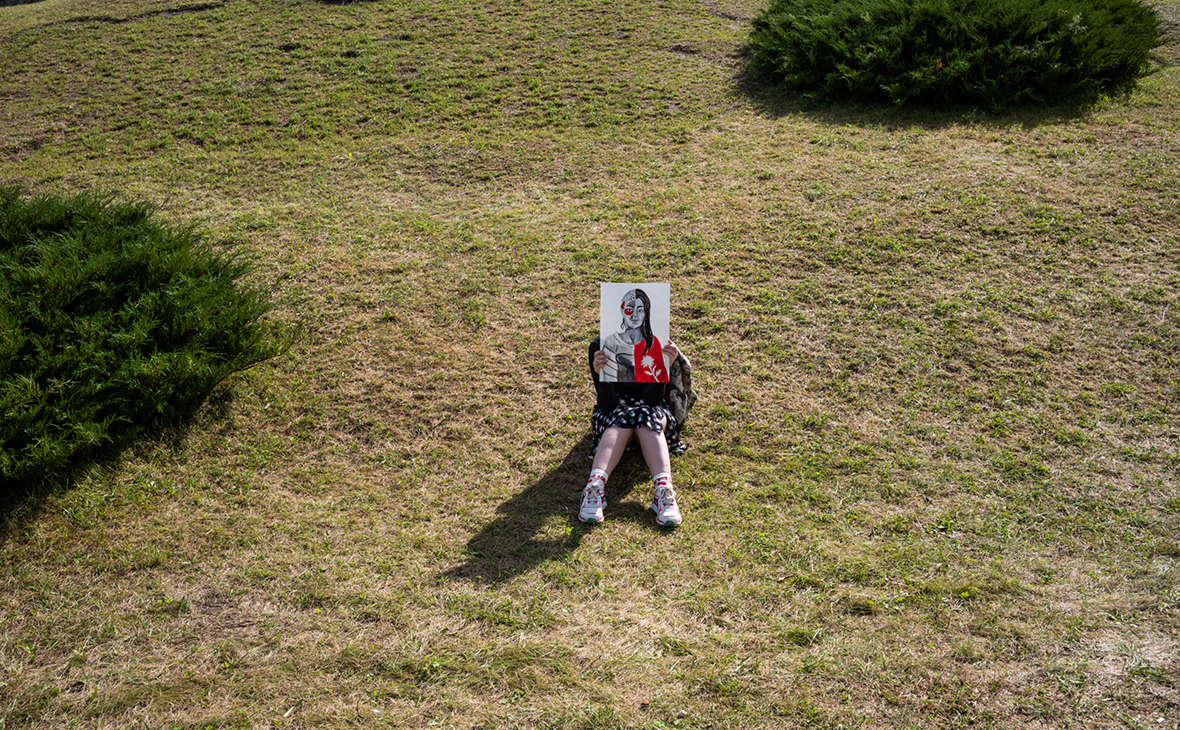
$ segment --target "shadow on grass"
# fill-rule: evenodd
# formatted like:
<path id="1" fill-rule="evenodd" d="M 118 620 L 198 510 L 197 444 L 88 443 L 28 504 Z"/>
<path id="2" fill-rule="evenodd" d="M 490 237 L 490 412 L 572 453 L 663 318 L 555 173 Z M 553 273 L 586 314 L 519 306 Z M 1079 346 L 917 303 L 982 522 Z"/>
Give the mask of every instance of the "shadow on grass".
<path id="1" fill-rule="evenodd" d="M 777 118 L 797 115 L 834 126 L 876 127 L 937 130 L 961 124 L 978 124 L 985 127 L 1008 128 L 1014 126 L 1030 129 L 1084 118 L 1092 111 L 1096 99 L 1080 99 L 1074 104 L 1050 106 L 1020 105 L 995 114 L 982 107 L 962 104 L 939 106 L 916 104 L 900 107 L 888 104 L 847 102 L 821 103 L 810 100 L 802 94 L 750 69 L 748 59 L 749 49 L 742 49 L 738 63 L 738 71 L 733 80 L 734 88 L 741 94 L 750 99 L 758 113 L 768 117 Z M 1129 93 L 1130 88 L 1113 93 L 1117 96 Z"/>
<path id="2" fill-rule="evenodd" d="M 207 397 L 177 416 L 173 424 L 149 433 L 143 434 L 126 444 L 97 449 L 78 459 L 67 468 L 32 483 L 24 483 L 11 480 L 0 480 L 0 547 L 40 516 L 55 497 L 67 491 L 95 469 L 116 469 L 125 454 L 143 448 L 160 448 L 173 451 L 180 451 L 191 429 L 200 424 L 223 423 L 229 420 L 234 395 L 231 387 L 223 381 Z"/>
<path id="3" fill-rule="evenodd" d="M 442 574 L 448 578 L 501 584 L 545 563 L 572 554 L 590 531 L 597 528 L 579 523 L 577 517 L 580 495 L 590 470 L 589 448 L 591 437 L 587 435 L 571 448 L 562 462 L 532 484 L 497 508 L 497 517 L 467 542 L 468 560 Z M 630 449 L 612 475 L 607 490 L 607 521 L 631 520 L 649 526 L 653 532 L 660 532 L 646 506 L 633 500 L 623 501 L 637 484 L 647 484 L 647 470 L 638 448 Z M 570 529 L 556 537 L 545 539 L 537 536 L 555 514 L 569 520 Z"/>

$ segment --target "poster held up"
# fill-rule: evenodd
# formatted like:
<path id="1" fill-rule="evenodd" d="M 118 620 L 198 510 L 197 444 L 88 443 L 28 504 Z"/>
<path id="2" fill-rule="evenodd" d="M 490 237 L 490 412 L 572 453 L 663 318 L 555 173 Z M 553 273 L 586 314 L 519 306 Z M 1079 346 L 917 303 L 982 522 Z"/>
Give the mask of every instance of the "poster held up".
<path id="1" fill-rule="evenodd" d="M 609 356 L 609 363 L 599 374 L 601 382 L 668 382 L 668 368 L 663 355 L 663 345 L 668 342 L 670 323 L 670 284 L 649 282 L 641 283 L 601 283 L 600 304 L 600 348 Z"/>

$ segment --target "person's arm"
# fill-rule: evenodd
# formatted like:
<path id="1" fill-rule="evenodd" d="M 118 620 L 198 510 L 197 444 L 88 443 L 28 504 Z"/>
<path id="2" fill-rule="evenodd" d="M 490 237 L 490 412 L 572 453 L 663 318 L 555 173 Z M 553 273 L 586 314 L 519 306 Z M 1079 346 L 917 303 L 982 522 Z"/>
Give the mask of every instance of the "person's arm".
<path id="1" fill-rule="evenodd" d="M 599 350 L 594 354 L 591 366 L 596 374 L 601 374 L 604 369 L 610 365 L 610 357 L 605 351 Z"/>
<path id="2" fill-rule="evenodd" d="M 676 360 L 680 353 L 678 347 L 670 340 L 663 344 L 662 354 L 664 358 L 666 367 L 671 368 L 671 364 Z"/>
<path id="3" fill-rule="evenodd" d="M 595 386 L 597 407 L 607 412 L 611 411 L 617 404 L 617 399 L 614 393 L 612 384 L 603 381 L 599 376 L 600 367 L 596 369 L 596 365 L 603 358 L 609 359 L 608 355 L 599 348 L 600 341 L 598 336 L 591 341 L 588 352 L 588 361 L 592 378 Z"/>
<path id="4" fill-rule="evenodd" d="M 620 368 L 618 354 L 613 348 L 616 343 L 612 342 L 613 338 L 608 338 L 592 361 L 592 368 L 595 368 L 601 379 L 607 382 L 620 382 Z"/>
<path id="5" fill-rule="evenodd" d="M 596 363 L 597 355 L 601 353 L 600 342 L 600 338 L 596 337 L 590 341 L 588 351 L 588 363 L 591 375 L 595 383 L 599 383 L 599 372 L 602 368 L 596 367 Z"/>

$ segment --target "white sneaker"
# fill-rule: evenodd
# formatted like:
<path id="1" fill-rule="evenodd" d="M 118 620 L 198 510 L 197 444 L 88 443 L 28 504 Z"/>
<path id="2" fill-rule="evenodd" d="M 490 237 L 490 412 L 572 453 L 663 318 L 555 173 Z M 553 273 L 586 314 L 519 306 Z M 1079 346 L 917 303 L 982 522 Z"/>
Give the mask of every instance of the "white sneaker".
<path id="1" fill-rule="evenodd" d="M 582 500 L 578 516 L 579 520 L 583 522 L 597 524 L 604 521 L 604 509 L 606 505 L 605 492 L 605 481 L 597 475 L 592 475 L 583 491 Z"/>
<path id="2" fill-rule="evenodd" d="M 653 481 L 654 493 L 651 508 L 655 513 L 657 524 L 661 526 L 676 526 L 682 523 L 682 518 L 676 500 L 670 477 L 663 476 Z"/>

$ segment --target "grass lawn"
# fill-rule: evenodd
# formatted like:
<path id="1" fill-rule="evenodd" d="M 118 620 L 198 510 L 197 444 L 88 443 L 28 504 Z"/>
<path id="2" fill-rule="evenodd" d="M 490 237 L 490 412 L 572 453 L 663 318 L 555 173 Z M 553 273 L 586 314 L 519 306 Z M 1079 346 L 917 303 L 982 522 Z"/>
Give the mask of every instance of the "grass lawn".
<path id="1" fill-rule="evenodd" d="M 277 304 L 274 316 L 303 330 L 290 352 L 228 380 L 187 427 L 95 464 L 66 486 L 5 506 L 0 539 L 0 728 L 1180 728 L 1180 34 L 1180 3 L 1158 0 L 1170 34 L 1158 70 L 1131 95 L 1086 111 L 1021 111 L 997 118 L 972 109 L 813 108 L 745 79 L 741 52 L 757 4 L 743 0 L 579 1 L 47 0 L 0 11 L 0 182 L 43 194 L 96 190 L 156 202 L 175 221 L 199 221 L 226 251 L 245 251 Z M 644 279 L 672 282 L 673 337 L 693 360 L 698 402 L 686 434 L 691 450 L 672 464 L 686 522 L 675 532 L 654 527 L 642 460 L 628 457 L 610 480 L 606 524 L 588 530 L 576 522 L 592 401 L 584 349 L 597 327 L 599 281 Z"/>

